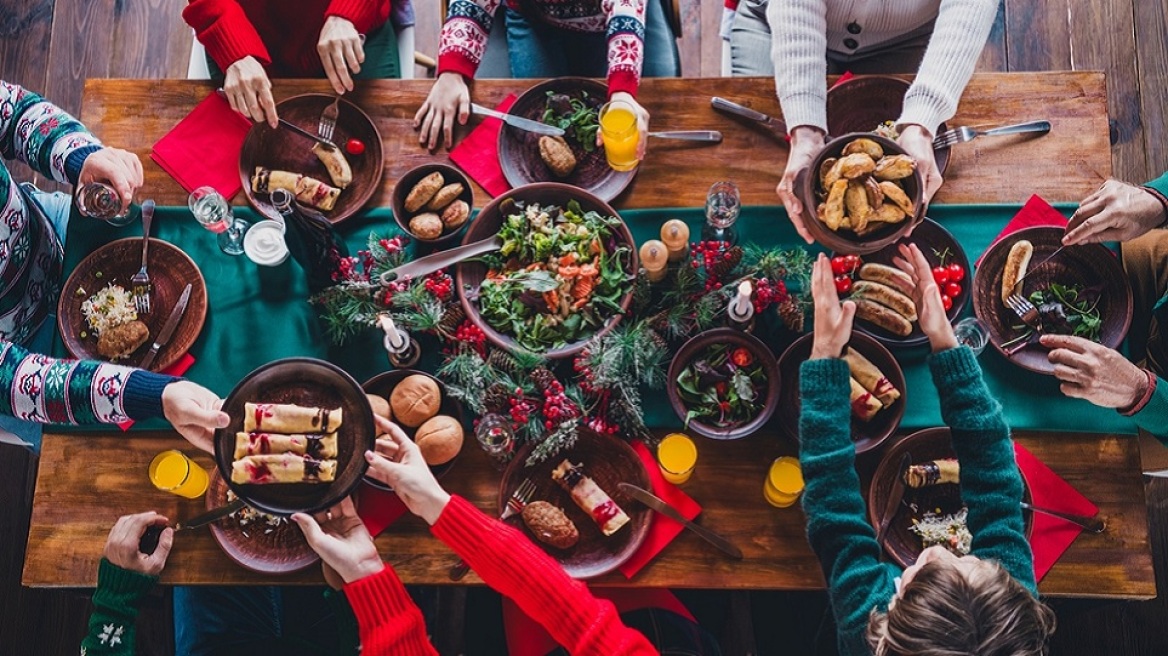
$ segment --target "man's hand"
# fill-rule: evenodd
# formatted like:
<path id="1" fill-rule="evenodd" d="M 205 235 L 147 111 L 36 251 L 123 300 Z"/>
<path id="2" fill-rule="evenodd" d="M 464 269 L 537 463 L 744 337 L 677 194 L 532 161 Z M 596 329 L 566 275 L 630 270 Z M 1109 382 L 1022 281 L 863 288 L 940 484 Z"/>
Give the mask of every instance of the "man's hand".
<path id="1" fill-rule="evenodd" d="M 1166 217 L 1163 205 L 1151 192 L 1146 189 L 1115 180 L 1108 180 L 1100 188 L 1085 199 L 1071 218 L 1062 241 L 1064 245 L 1131 240 L 1164 223 Z"/>
<path id="2" fill-rule="evenodd" d="M 650 114 L 629 92 L 616 92 L 611 95 L 610 101 L 628 103 L 632 108 L 635 116 L 640 137 L 637 147 L 637 160 L 643 160 L 647 149 Z M 603 137 L 602 130 L 597 130 L 596 137 L 596 145 L 603 148 Z"/>
<path id="3" fill-rule="evenodd" d="M 112 186 L 123 200 L 122 213 L 128 212 L 135 192 L 144 184 L 144 176 L 142 164 L 136 155 L 121 149 L 105 147 L 88 155 L 85 159 L 78 178 L 79 185 L 95 182 L 103 182 Z"/>
<path id="4" fill-rule="evenodd" d="M 824 134 L 820 129 L 807 126 L 800 126 L 792 129 L 786 168 L 780 182 L 776 188 L 776 192 L 787 211 L 788 216 L 800 236 L 809 244 L 815 242 L 803 221 L 804 208 L 795 188 L 796 177 L 808 167 L 824 145 Z"/>
<path id="5" fill-rule="evenodd" d="M 919 125 L 911 124 L 906 126 L 901 130 L 898 143 L 916 162 L 917 169 L 920 173 L 924 185 L 923 202 L 927 205 L 944 182 L 936 163 L 933 141 L 934 137 L 927 129 Z"/>
<path id="6" fill-rule="evenodd" d="M 324 565 L 334 570 L 346 584 L 379 573 L 385 566 L 378 553 L 372 537 L 357 514 L 352 499 L 347 497 L 325 513 L 320 513 L 315 517 L 302 513 L 294 513 L 291 518 L 301 529 L 309 545 L 321 558 Z"/>
<path id="7" fill-rule="evenodd" d="M 124 569 L 156 577 L 163 569 L 173 544 L 174 530 L 168 527 L 163 529 L 159 537 L 158 546 L 152 554 L 147 555 L 138 550 L 139 542 L 148 527 L 156 525 L 165 526 L 169 523 L 167 519 L 155 512 L 123 516 L 116 522 L 109 535 L 102 555 L 113 564 Z"/>
<path id="8" fill-rule="evenodd" d="M 370 464 L 369 475 L 393 488 L 412 513 L 421 517 L 430 525 L 434 525 L 451 497 L 441 488 L 424 459 L 418 446 L 396 425 L 380 417 L 375 417 L 378 431 L 387 434 L 377 440 L 376 452 L 367 452 L 366 457 Z"/>
<path id="9" fill-rule="evenodd" d="M 448 71 L 441 74 L 435 82 L 426 100 L 415 115 L 414 128 L 419 131 L 419 144 L 426 144 L 428 149 L 434 150 L 439 142 L 439 137 L 444 135 L 445 148 L 450 149 L 453 144 L 453 125 L 456 118 L 460 125 L 465 125 L 470 115 L 470 100 L 468 87 L 461 74 Z"/>
<path id="10" fill-rule="evenodd" d="M 1098 406 L 1109 408 L 1123 408 L 1133 406 L 1142 396 L 1146 390 L 1148 379 L 1144 371 L 1113 349 L 1080 337 L 1050 334 L 1040 337 L 1040 343 L 1051 350 L 1048 354 L 1048 359 L 1054 366 L 1054 374 L 1062 383 L 1059 388 L 1068 397 L 1085 399 Z"/>
<path id="11" fill-rule="evenodd" d="M 169 384 L 163 389 L 162 400 L 164 415 L 176 430 L 193 445 L 208 453 L 214 453 L 213 436 L 216 428 L 225 428 L 230 422 L 229 416 L 220 410 L 224 402 L 217 395 L 201 386 L 189 381 L 181 380 Z"/>
<path id="12" fill-rule="evenodd" d="M 940 291 L 933 276 L 928 262 L 916 244 L 901 244 L 899 248 L 900 256 L 893 259 L 896 266 L 909 275 L 912 279 L 914 286 L 913 300 L 918 312 L 918 324 L 929 340 L 934 353 L 956 347 L 958 343 L 942 302 Z"/>
<path id="13" fill-rule="evenodd" d="M 247 56 L 238 60 L 229 66 L 225 74 L 224 90 L 231 108 L 257 122 L 267 122 L 270 127 L 274 128 L 278 127 L 278 117 L 269 79 L 261 64 L 253 56 Z"/>
<path id="14" fill-rule="evenodd" d="M 342 94 L 355 88 L 350 73 L 358 73 L 365 58 L 362 38 L 351 21 L 334 15 L 327 18 L 322 28 L 317 46 L 323 67 L 329 80 L 337 94 Z"/>
<path id="15" fill-rule="evenodd" d="M 833 358 L 840 357 L 851 336 L 856 306 L 854 302 L 848 301 L 840 303 L 828 258 L 821 253 L 814 264 L 811 283 L 814 302 L 814 319 L 813 342 L 810 359 Z"/>

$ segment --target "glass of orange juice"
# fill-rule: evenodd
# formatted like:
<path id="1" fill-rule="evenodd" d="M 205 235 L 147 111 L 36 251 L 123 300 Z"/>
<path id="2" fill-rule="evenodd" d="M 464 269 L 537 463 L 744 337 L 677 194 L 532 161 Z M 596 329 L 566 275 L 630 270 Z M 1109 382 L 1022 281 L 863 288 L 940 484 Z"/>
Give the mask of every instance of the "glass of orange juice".
<path id="1" fill-rule="evenodd" d="M 665 436 L 659 444 L 657 450 L 657 458 L 662 475 L 668 482 L 679 485 L 688 481 L 696 465 L 697 455 L 696 445 L 687 435 L 676 433 Z"/>
<path id="2" fill-rule="evenodd" d="M 804 488 L 804 482 L 799 461 L 795 458 L 790 456 L 783 456 L 775 460 L 770 467 L 764 486 L 764 498 L 773 506 L 783 508 L 792 506 L 798 499 Z"/>
<path id="3" fill-rule="evenodd" d="M 149 467 L 149 478 L 158 489 L 188 498 L 198 498 L 206 492 L 209 484 L 208 472 L 179 450 L 166 450 L 155 456 Z"/>
<path id="4" fill-rule="evenodd" d="M 617 100 L 606 103 L 599 111 L 599 121 L 607 160 L 610 167 L 617 171 L 629 171 L 637 167 L 639 160 L 637 153 L 641 136 L 634 106 L 626 101 Z"/>

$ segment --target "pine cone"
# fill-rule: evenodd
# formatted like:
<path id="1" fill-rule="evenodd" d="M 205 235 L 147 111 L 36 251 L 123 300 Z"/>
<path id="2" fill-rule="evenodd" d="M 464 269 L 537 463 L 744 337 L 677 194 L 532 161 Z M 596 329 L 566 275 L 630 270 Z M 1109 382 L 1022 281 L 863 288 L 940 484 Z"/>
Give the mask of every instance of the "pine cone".
<path id="1" fill-rule="evenodd" d="M 539 392 L 546 392 L 557 380 L 554 373 L 544 367 L 540 367 L 532 371 L 531 378 Z"/>
<path id="2" fill-rule="evenodd" d="M 488 365 L 498 371 L 514 376 L 518 374 L 520 368 L 518 362 L 509 354 L 504 351 L 497 349 L 491 349 L 486 361 Z"/>
<path id="3" fill-rule="evenodd" d="M 795 299 L 789 297 L 777 305 L 777 312 L 784 325 L 790 330 L 799 333 L 803 333 L 805 315 L 803 309 Z"/>
<path id="4" fill-rule="evenodd" d="M 709 275 L 715 278 L 724 278 L 740 263 L 743 257 L 743 249 L 739 246 L 734 246 L 719 254 L 717 261 L 712 265 L 707 265 L 706 270 Z"/>
<path id="5" fill-rule="evenodd" d="M 454 335 L 458 328 L 467 317 L 460 303 L 448 304 L 438 324 L 439 331 L 447 335 Z"/>
<path id="6" fill-rule="evenodd" d="M 655 330 L 646 328 L 646 333 L 647 339 L 656 346 L 664 350 L 668 350 L 668 342 Z"/>
<path id="7" fill-rule="evenodd" d="M 512 392 L 504 383 L 495 383 L 486 390 L 483 403 L 486 410 L 492 413 L 501 413 L 507 411 L 510 405 L 510 400 L 512 397 Z"/>

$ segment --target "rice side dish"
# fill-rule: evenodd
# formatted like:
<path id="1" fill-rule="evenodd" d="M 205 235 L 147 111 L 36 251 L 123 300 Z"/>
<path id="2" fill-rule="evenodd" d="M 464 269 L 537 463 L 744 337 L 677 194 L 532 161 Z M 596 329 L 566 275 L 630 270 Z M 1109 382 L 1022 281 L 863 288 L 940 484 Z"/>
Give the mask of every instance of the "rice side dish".
<path id="1" fill-rule="evenodd" d="M 107 329 L 121 325 L 137 319 L 137 314 L 131 293 L 119 285 L 111 283 L 83 302 L 81 308 L 84 317 L 90 329 L 98 336 Z"/>
<path id="2" fill-rule="evenodd" d="M 914 518 L 910 529 L 920 537 L 925 548 L 937 545 L 943 546 L 952 552 L 960 556 L 968 555 L 971 550 L 972 536 L 966 525 L 967 509 L 963 508 L 958 512 L 953 514 L 944 515 L 934 512 L 924 512 L 919 519 Z"/>

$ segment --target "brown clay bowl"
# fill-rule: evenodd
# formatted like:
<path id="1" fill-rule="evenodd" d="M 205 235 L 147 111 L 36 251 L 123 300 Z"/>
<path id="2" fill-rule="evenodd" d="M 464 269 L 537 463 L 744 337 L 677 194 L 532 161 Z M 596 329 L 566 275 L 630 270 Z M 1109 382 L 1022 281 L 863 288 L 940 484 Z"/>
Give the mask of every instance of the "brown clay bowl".
<path id="1" fill-rule="evenodd" d="M 156 238 L 151 238 L 149 257 L 152 286 L 152 313 L 137 317 L 149 327 L 151 338 L 157 337 L 179 299 L 187 283 L 193 284 L 186 311 L 170 341 L 161 348 L 151 368 L 156 373 L 170 367 L 189 351 L 201 332 L 207 312 L 207 294 L 205 281 L 198 267 L 190 257 L 176 246 Z M 129 292 L 132 288 L 131 277 L 139 269 L 142 243 L 140 236 L 118 240 L 102 246 L 85 257 L 72 272 L 62 288 L 58 301 L 57 316 L 58 329 L 66 348 L 73 357 L 81 359 L 102 359 L 97 352 L 97 338 L 87 326 L 81 306 L 87 299 L 110 283 L 117 283 Z M 137 365 L 149 350 L 152 338 L 119 364 Z"/>
<path id="2" fill-rule="evenodd" d="M 867 495 L 868 516 L 873 528 L 878 527 L 893 488 L 894 481 L 903 475 L 903 471 L 897 471 L 902 457 L 906 452 L 911 454 L 912 463 L 917 464 L 938 459 L 955 458 L 950 429 L 946 427 L 936 427 L 915 432 L 897 441 L 887 449 L 873 476 Z M 914 518 L 920 516 L 911 509 L 914 503 L 922 512 L 939 509 L 943 515 L 958 512 L 963 506 L 959 484 L 942 484 L 916 489 L 906 487 L 904 496 L 885 534 L 884 549 L 895 562 L 904 568 L 912 565 L 923 550 L 921 538 L 910 530 Z M 1033 512 L 1021 509 L 1025 534 L 1029 540 L 1033 530 Z M 1031 493 L 1028 481 L 1023 475 L 1023 493 L 1021 501 L 1031 502 Z"/>
<path id="3" fill-rule="evenodd" d="M 829 141 L 812 161 L 811 165 L 800 173 L 795 182 L 795 190 L 804 206 L 804 224 L 817 242 L 834 251 L 842 253 L 865 255 L 879 250 L 899 240 L 923 219 L 925 207 L 922 201 L 923 184 L 919 170 L 914 170 L 913 174 L 902 181 L 905 192 L 912 201 L 916 214 L 895 224 L 890 224 L 862 238 L 849 230 L 832 231 L 817 218 L 816 211 L 824 192 L 819 181 L 819 173 L 822 163 L 829 158 L 838 158 L 846 145 L 859 138 L 871 139 L 881 145 L 886 155 L 904 154 L 904 150 L 896 143 L 886 138 L 870 133 L 857 132 L 842 135 Z"/>
<path id="4" fill-rule="evenodd" d="M 901 393 L 901 397 L 889 407 L 882 410 L 870 421 L 864 422 L 852 415 L 851 430 L 856 453 L 864 453 L 878 448 L 897 430 L 903 417 L 907 401 L 907 388 L 902 368 L 886 347 L 865 333 L 853 332 L 848 346 L 858 352 L 880 369 L 889 380 Z M 801 408 L 800 385 L 800 366 L 810 357 L 813 335 L 807 334 L 794 342 L 779 358 L 778 366 L 782 382 L 779 402 L 781 426 L 788 436 L 797 441 L 799 437 L 799 424 Z"/>
<path id="5" fill-rule="evenodd" d="M 992 345 L 1000 353 L 1019 367 L 1042 374 L 1053 375 L 1053 366 L 1047 358 L 1048 350 L 1036 341 L 1008 357 L 1002 344 L 1023 334 L 1022 322 L 1001 300 L 1001 282 L 1006 260 L 1013 244 L 1025 238 L 1035 245 L 1030 267 L 1040 264 L 1059 248 L 1064 230 L 1052 227 L 1032 227 L 1014 233 L 993 244 L 985 253 L 975 275 L 973 285 L 973 301 L 975 314 L 987 327 Z M 1100 244 L 1088 244 L 1067 248 L 1023 280 L 1025 296 L 1054 282 L 1081 285 L 1086 288 L 1102 286 L 1098 305 L 1103 323 L 1100 343 L 1110 348 L 1119 348 L 1131 324 L 1133 309 L 1133 297 L 1120 261 L 1109 249 Z"/>
<path id="6" fill-rule="evenodd" d="M 433 239 L 423 239 L 409 229 L 409 219 L 425 210 L 410 213 L 405 210 L 405 199 L 416 184 L 424 178 L 434 172 L 440 172 L 444 179 L 444 184 L 462 183 L 463 191 L 458 199 L 466 202 L 473 213 L 474 205 L 473 191 L 469 179 L 461 171 L 450 165 L 438 163 L 423 164 L 408 171 L 402 176 L 394 187 L 391 199 L 391 206 L 395 220 L 401 230 L 419 243 L 436 246 L 448 244 L 454 241 L 472 221 L 470 217 L 463 225 L 453 230 L 444 229 L 440 237 Z"/>
<path id="7" fill-rule="evenodd" d="M 569 138 L 565 137 L 577 160 L 577 167 L 565 178 L 555 176 L 541 158 L 538 144 L 541 135 L 504 125 L 499 135 L 498 149 L 499 161 L 505 177 L 512 188 L 539 182 L 561 182 L 579 187 L 607 202 L 612 202 L 631 182 L 636 171 L 618 172 L 609 167 L 603 148 L 596 148 L 589 152 Z M 599 81 L 587 78 L 563 77 L 541 82 L 523 92 L 509 110 L 510 114 L 542 122 L 549 91 L 569 95 L 574 98 L 581 98 L 584 91 L 598 109 L 606 102 L 608 93 L 606 85 Z"/>
<path id="8" fill-rule="evenodd" d="M 903 106 L 903 100 L 910 86 L 908 81 L 894 77 L 875 75 L 871 76 L 858 76 L 830 88 L 827 93 L 826 108 L 829 135 L 873 131 L 879 125 L 887 121 L 895 121 L 900 117 Z M 947 147 L 934 150 L 938 170 L 943 176 L 949 165 L 951 149 Z M 938 135 L 947 130 L 947 124 L 941 123 L 936 131 Z"/>
<path id="9" fill-rule="evenodd" d="M 512 202 L 517 200 L 547 206 L 552 205 L 564 207 L 571 201 L 576 201 L 584 211 L 595 211 L 604 215 L 620 218 L 618 213 L 608 204 L 585 190 L 561 183 L 535 183 L 522 187 L 513 189 L 497 197 L 482 210 L 463 236 L 462 244 L 466 245 L 493 237 L 498 231 Z M 480 261 L 465 261 L 457 265 L 455 279 L 460 301 L 469 320 L 483 331 L 490 342 L 500 348 L 513 352 L 526 350 L 510 336 L 497 331 L 482 318 L 477 301 L 479 286 L 486 276 L 488 268 Z M 561 359 L 575 356 L 594 340 L 608 334 L 617 324 L 630 305 L 633 291 L 631 282 L 629 289 L 620 301 L 621 312 L 610 317 L 602 327 L 590 337 L 558 347 L 545 350 L 541 355 L 550 359 Z M 622 221 L 613 234 L 618 245 L 627 245 L 630 249 L 628 276 L 630 281 L 634 279 L 639 266 L 635 242 L 627 225 Z"/>
<path id="10" fill-rule="evenodd" d="M 266 194 L 254 193 L 251 188 L 251 178 L 257 166 L 307 175 L 332 185 L 327 169 L 311 150 L 314 142 L 283 127 L 273 129 L 265 123 L 255 123 L 248 132 L 240 152 L 239 173 L 245 195 L 253 208 L 266 217 L 279 220 L 280 216 Z M 333 209 L 322 213 L 334 224 L 342 222 L 361 210 L 380 186 L 384 163 L 384 156 L 381 136 L 374 122 L 364 110 L 343 98 L 339 104 L 339 113 L 333 141 L 342 148 L 351 137 L 362 141 L 367 149 L 360 155 L 344 154 L 353 171 L 353 181 L 339 196 Z M 288 98 L 276 105 L 281 118 L 314 134 L 322 112 L 334 100 L 334 96 L 322 94 L 304 94 Z"/>
<path id="11" fill-rule="evenodd" d="M 298 571 L 319 561 L 319 556 L 311 549 L 298 526 L 287 518 L 277 526 L 269 526 L 263 521 L 243 524 L 237 513 L 210 524 L 210 530 L 217 543 L 228 557 L 242 567 L 264 574 L 280 574 Z M 206 509 L 210 511 L 228 504 L 228 486 L 218 471 L 214 470 L 210 474 L 209 492 L 205 495 Z"/>
<path id="12" fill-rule="evenodd" d="M 373 377 L 363 383 L 362 387 L 367 394 L 377 395 L 388 399 L 396 385 L 409 376 L 417 374 L 423 375 L 434 380 L 440 391 L 442 399 L 438 414 L 454 417 L 460 425 L 464 425 L 464 413 L 461 403 L 447 393 L 446 387 L 441 380 L 424 372 L 406 369 L 399 369 L 384 372 Z M 429 467 L 436 478 L 441 478 L 452 468 L 457 456 L 448 462 Z M 393 488 L 366 474 L 364 479 L 367 484 L 391 492 Z M 417 429 L 399 423 L 397 424 L 410 439 L 414 439 Z M 464 446 L 468 438 L 473 439 L 473 435 L 464 429 Z"/>
<path id="13" fill-rule="evenodd" d="M 774 412 L 780 399 L 780 375 L 774 355 L 762 341 L 750 334 L 731 328 L 717 328 L 699 334 L 687 341 L 673 358 L 669 367 L 666 390 L 671 406 L 679 418 L 684 421 L 689 409 L 679 392 L 677 380 L 687 366 L 712 346 L 728 344 L 733 348 L 741 347 L 747 348 L 762 367 L 767 380 L 767 386 L 762 407 L 753 419 L 737 426 L 722 427 L 696 419 L 690 420 L 687 429 L 709 438 L 723 440 L 732 440 L 746 437 L 756 432 L 767 422 Z"/>
<path id="14" fill-rule="evenodd" d="M 533 541 L 559 562 L 570 576 L 579 579 L 588 579 L 604 575 L 617 569 L 636 553 L 648 535 L 652 519 L 652 511 L 625 495 L 618 487 L 619 483 L 626 482 L 650 490 L 650 478 L 641 460 L 629 444 L 614 436 L 600 434 L 580 427 L 577 441 L 573 446 L 550 458 L 529 467 L 525 463 L 533 448 L 530 444 L 520 449 L 504 473 L 500 485 L 497 503 L 500 514 L 512 494 L 526 478 L 533 482 L 536 490 L 530 501 L 546 501 L 560 508 L 576 526 L 580 536 L 578 543 L 569 549 L 559 549 L 538 541 L 527 529 L 520 516 L 507 521 L 525 531 Z M 552 479 L 552 471 L 565 460 L 583 465 L 584 471 L 630 518 L 629 522 L 612 535 L 605 536 L 590 516 L 577 506 L 568 492 Z"/>
<path id="15" fill-rule="evenodd" d="M 351 376 L 331 363 L 311 358 L 296 357 L 277 360 L 257 368 L 242 379 L 227 397 L 221 410 L 231 417 L 230 425 L 215 432 L 215 459 L 220 474 L 234 493 L 252 507 L 276 515 L 289 515 L 296 512 L 313 513 L 326 510 L 353 492 L 361 480 L 368 465 L 363 453 L 374 448 L 375 430 L 372 411 L 363 390 Z M 334 482 L 323 483 L 263 484 L 238 484 L 230 481 L 236 433 L 243 430 L 246 402 L 261 403 L 289 403 L 313 407 L 342 408 L 343 420 L 337 432 L 338 442 L 337 470 Z"/>

